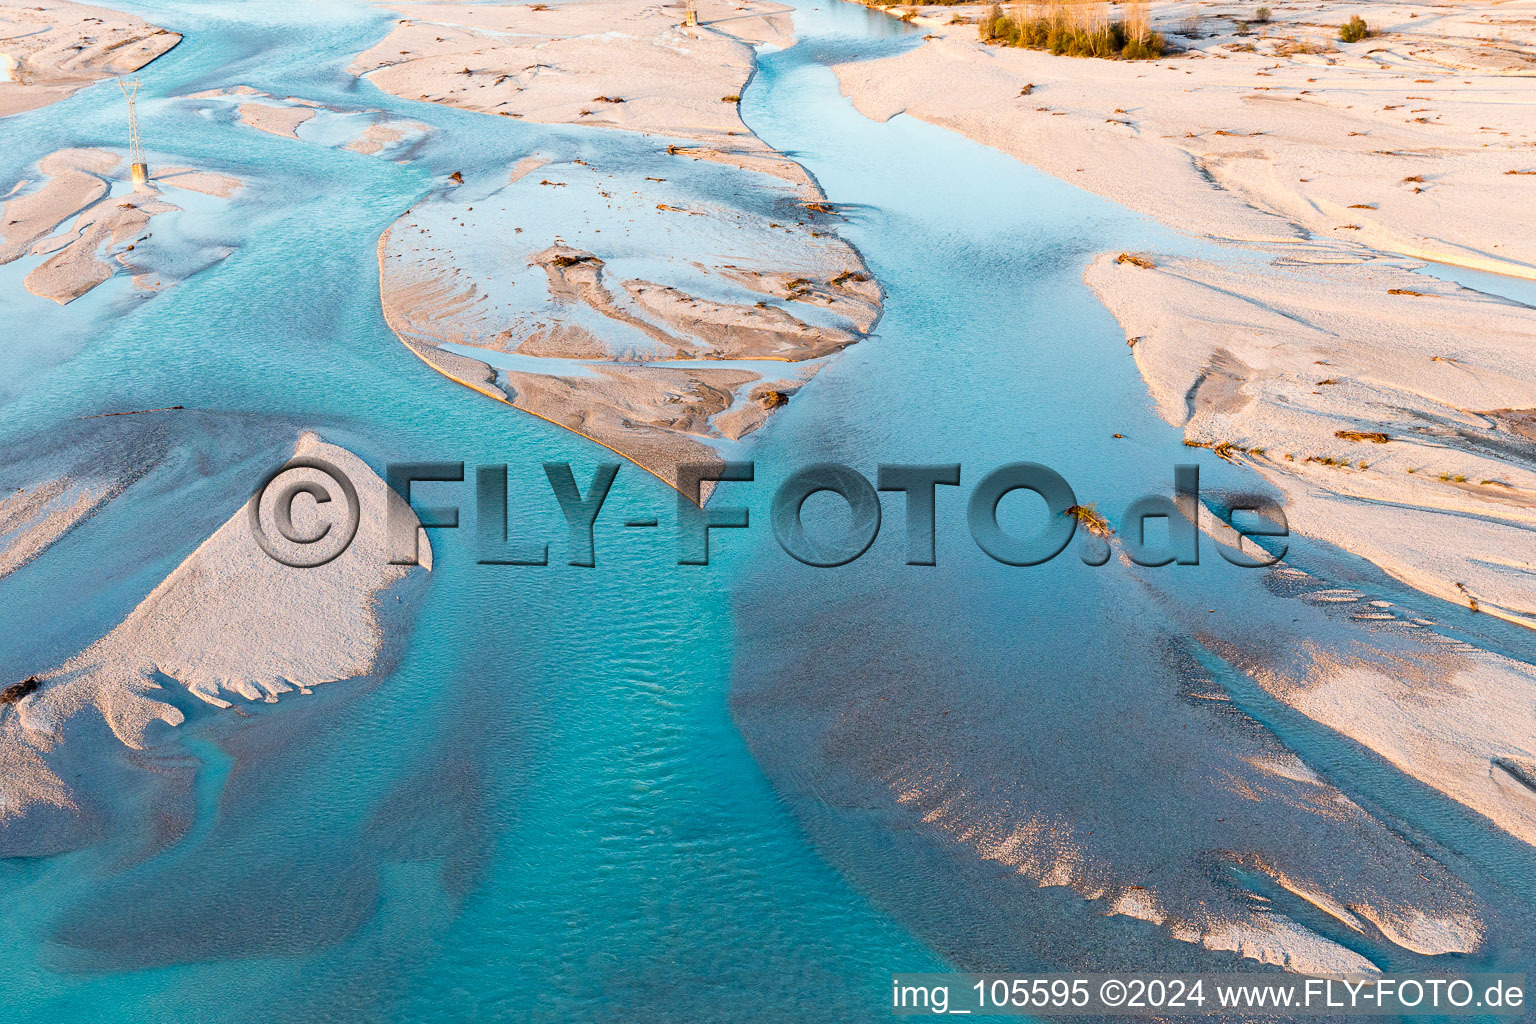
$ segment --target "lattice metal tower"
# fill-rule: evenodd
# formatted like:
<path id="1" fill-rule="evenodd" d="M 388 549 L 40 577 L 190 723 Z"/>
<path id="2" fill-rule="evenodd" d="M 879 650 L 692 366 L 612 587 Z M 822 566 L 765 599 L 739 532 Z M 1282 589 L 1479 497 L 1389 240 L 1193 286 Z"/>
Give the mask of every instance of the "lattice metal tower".
<path id="1" fill-rule="evenodd" d="M 139 79 L 134 79 L 130 85 L 120 78 L 118 84 L 127 101 L 129 118 L 131 178 L 135 187 L 147 185 L 149 178 L 147 164 L 144 154 L 136 110 L 136 97 L 140 87 Z"/>
<path id="2" fill-rule="evenodd" d="M 696 7 L 695 0 L 687 0 L 685 14 L 684 26 L 691 27 L 699 26 L 698 15 Z"/>

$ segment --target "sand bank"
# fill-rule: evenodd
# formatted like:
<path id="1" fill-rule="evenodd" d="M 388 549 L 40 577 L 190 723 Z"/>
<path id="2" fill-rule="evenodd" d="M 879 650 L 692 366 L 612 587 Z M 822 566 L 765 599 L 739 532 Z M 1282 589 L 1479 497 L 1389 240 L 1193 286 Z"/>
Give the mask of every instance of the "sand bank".
<path id="1" fill-rule="evenodd" d="M 0 578 L 22 569 L 75 529 L 84 525 L 146 474 L 162 464 L 172 446 L 169 437 L 182 410 L 165 410 L 126 417 L 107 414 L 91 415 L 37 434 L 19 437 L 0 463 Z"/>
<path id="2" fill-rule="evenodd" d="M 81 765 L 160 744 L 186 717 L 164 690 L 173 685 L 218 708 L 230 708 L 235 699 L 267 702 L 326 683 L 373 673 L 387 641 L 378 600 L 390 588 L 423 571 L 388 564 L 385 526 L 388 503 L 400 501 L 359 458 L 305 433 L 294 454 L 327 460 L 348 475 L 357 491 L 361 523 L 352 545 L 330 564 L 314 569 L 292 569 L 267 556 L 254 539 L 246 509 L 238 510 L 107 635 L 64 664 L 38 675 L 39 689 L 0 711 L 0 849 L 7 855 L 47 852 L 76 846 L 88 824 L 79 818 L 83 804 L 68 782 Z M 294 519 L 301 532 L 313 529 L 316 511 L 300 502 Z M 423 539 L 423 563 L 430 568 L 430 550 Z M 91 723 L 104 723 L 110 735 Z"/>
<path id="3" fill-rule="evenodd" d="M 1536 375 L 1528 356 L 1536 342 L 1536 310 L 1410 272 L 1403 262 L 1327 245 L 1276 247 L 1224 263 L 1152 254 L 1152 269 L 1101 256 L 1086 277 L 1135 342 L 1130 349 L 1165 420 L 1183 428 L 1188 441 L 1214 447 L 1231 460 L 1252 465 L 1282 489 L 1291 528 L 1365 556 L 1399 580 L 1446 600 L 1536 627 L 1536 575 L 1527 550 L 1536 519 L 1536 476 L 1531 467 L 1532 440 L 1521 412 L 1536 406 Z"/>
<path id="4" fill-rule="evenodd" d="M 731 444 L 757 429 L 831 356 L 867 335 L 879 317 L 881 293 L 856 252 L 833 233 L 838 218 L 806 172 L 752 137 L 740 119 L 735 99 L 753 71 L 752 40 L 789 41 L 784 8 L 771 4 L 701 6 L 699 28 L 681 27 L 682 11 L 623 0 L 601 0 L 546 10 L 447 3 L 390 5 L 408 16 L 380 46 L 359 56 L 352 69 L 394 94 L 491 114 L 665 136 L 633 139 L 628 156 L 596 163 L 601 148 L 509 153 L 504 164 L 459 172 L 383 234 L 378 248 L 385 319 L 412 351 L 451 379 L 602 443 L 672 484 L 682 462 L 719 462 Z M 668 365 L 730 359 L 730 368 Z M 466 346 L 517 357 L 476 359 Z"/>
<path id="5" fill-rule="evenodd" d="M 1139 254 L 1150 266 L 1104 253 L 1085 278 L 1120 321 L 1159 413 L 1195 443 L 1256 469 L 1281 490 L 1291 528 L 1370 559 L 1395 578 L 1436 597 L 1536 627 L 1536 563 L 1529 557 L 1536 378 L 1530 362 L 1536 319 L 1530 308 L 1411 272 L 1419 257 L 1520 276 L 1536 276 L 1536 238 L 1509 219 L 1529 205 L 1536 155 L 1536 41 L 1526 5 L 1285 5 L 1268 25 L 1244 25 L 1229 4 L 1152 4 L 1154 26 L 1187 51 L 1155 62 L 1081 60 L 980 44 L 974 26 L 939 24 L 979 14 L 981 7 L 928 12 L 933 38 L 905 56 L 837 69 L 845 91 L 871 117 L 903 112 L 953 129 L 1216 244 L 1200 257 L 1160 252 Z M 1255 679 L 1315 719 L 1337 729 L 1528 842 L 1536 839 L 1533 797 L 1519 777 L 1533 750 L 1527 667 L 1474 648 L 1459 661 L 1404 675 L 1410 656 L 1330 655 L 1298 636 L 1298 663 L 1276 668 L 1242 645 Z M 1360 13 L 1377 33 L 1354 45 L 1332 40 L 1345 13 Z"/>
<path id="6" fill-rule="evenodd" d="M 1235 630 L 1223 636 L 1208 635 L 1205 642 L 1265 688 L 1310 717 L 1378 753 L 1406 773 L 1490 819 L 1495 825 L 1525 842 L 1536 846 L 1536 708 L 1536 672 L 1528 665 L 1462 642 L 1421 619 L 1387 611 L 1369 595 L 1341 588 L 1327 588 L 1308 595 L 1337 616 L 1351 616 L 1372 628 L 1371 636 L 1341 650 L 1327 649 L 1293 627 L 1286 631 L 1289 644 L 1261 650 Z M 1297 570 L 1288 570 L 1293 587 L 1317 583 Z"/>
<path id="7" fill-rule="evenodd" d="M 1254 645 L 1251 606 L 1174 625 L 1117 592 L 1113 577 L 1080 578 L 1080 590 L 1032 608 L 1022 624 L 1006 585 L 983 571 L 950 588 L 911 590 L 874 581 L 835 594 L 807 586 L 808 601 L 781 608 L 788 583 L 779 569 L 738 592 L 737 620 L 754 623 L 735 655 L 733 713 L 765 770 L 788 790 L 823 854 L 956 965 L 997 970 L 1045 964 L 1104 971 L 1130 959 L 1146 970 L 1247 970 L 1232 957 L 1301 972 L 1368 971 L 1386 966 L 1372 948 L 1389 949 L 1393 967 L 1482 947 L 1492 913 L 1458 872 L 1460 860 L 1340 792 L 1245 711 L 1182 639 L 1218 619 Z M 850 635 L 869 639 L 855 650 L 837 641 Z M 1100 645 L 1082 645 L 1083 636 L 1114 637 Z"/>
<path id="8" fill-rule="evenodd" d="M 38 162 L 42 182 L 16 195 L 27 181 L 12 188 L 13 197 L 0 207 L 0 265 L 33 255 L 45 258 L 24 277 L 25 287 L 34 294 L 65 305 L 127 268 L 138 287 L 153 290 L 173 284 L 178 278 L 156 256 L 157 246 L 143 247 L 152 236 L 151 223 L 156 216 L 182 211 L 165 197 L 179 189 L 222 198 L 231 197 L 241 185 L 237 179 L 213 172 L 171 167 L 153 177 L 149 185 L 135 189 L 127 179 L 127 164 L 118 153 L 100 149 L 73 149 L 56 151 Z M 222 247 L 202 254 L 201 267 L 223 258 L 230 250 Z"/>
<path id="9" fill-rule="evenodd" d="M 1226 264 L 1153 255 L 1151 268 L 1101 257 L 1087 277 L 1133 336 L 1133 351 L 1164 416 L 1232 461 L 1253 466 L 1280 488 L 1291 527 L 1367 557 L 1398 579 L 1425 593 L 1527 626 L 1536 625 L 1530 558 L 1524 554 L 1532 524 L 1533 488 L 1527 415 L 1533 392 L 1526 355 L 1536 337 L 1531 309 L 1411 273 L 1400 260 L 1345 253 L 1326 245 L 1276 247 L 1270 259 Z M 1187 626 L 1209 650 L 1306 715 L 1380 755 L 1410 776 L 1484 816 L 1518 839 L 1536 846 L 1536 678 L 1530 666 L 1441 627 L 1432 605 L 1414 611 L 1284 564 L 1273 571 L 1270 586 L 1319 610 L 1255 641 L 1245 616 L 1185 615 Z"/>
<path id="10" fill-rule="evenodd" d="M 117 488 L 113 483 L 89 479 L 77 479 L 65 476 L 44 481 L 30 488 L 20 488 L 0 498 L 0 576 L 5 576 L 31 561 L 110 499 Z"/>
<path id="11" fill-rule="evenodd" d="M 7 0 L 0 9 L 0 117 L 34 109 L 63 98 L 94 81 L 135 71 L 178 44 L 182 36 L 149 24 L 133 16 L 111 10 L 54 0 L 38 3 Z"/>
<path id="12" fill-rule="evenodd" d="M 683 4 L 645 4 L 629 0 L 587 0 L 569 4 L 488 6 L 448 2 L 386 4 L 405 16 L 385 40 L 357 57 L 350 69 L 393 95 L 543 123 L 567 123 L 622 128 L 696 140 L 699 155 L 810 184 L 803 170 L 762 143 L 741 122 L 735 101 L 751 72 L 754 42 L 787 45 L 793 35 L 787 7 L 759 0 L 743 4 L 706 0 L 698 6 L 700 27 L 683 27 Z"/>
<path id="13" fill-rule="evenodd" d="M 560 244 L 526 252 L 549 237 L 507 231 L 502 213 L 470 214 L 465 206 L 518 208 L 517 194 L 542 188 L 527 178 L 461 205 L 429 200 L 391 228 L 380 240 L 381 293 L 389 326 L 424 360 L 455 380 L 598 441 L 673 484 L 681 462 L 720 462 L 720 443 L 739 439 L 762 425 L 814 373 L 819 361 L 860 339 L 878 307 L 863 297 L 850 297 L 848 308 L 862 312 L 858 324 L 838 315 L 843 308 L 822 302 L 816 312 L 838 323 L 808 323 L 789 310 L 797 301 L 782 293 L 775 302 L 724 301 L 743 292 L 728 269 L 685 258 L 709 252 L 692 233 L 695 218 L 672 217 L 682 236 L 661 251 L 678 253 L 669 263 L 676 285 L 622 275 L 633 254 L 610 262 L 590 251 Z M 822 291 L 835 292 L 834 278 L 863 264 L 852 250 L 829 235 L 814 239 L 805 231 L 792 242 L 822 266 L 790 275 Z M 489 363 L 441 348 L 443 344 L 478 347 L 523 357 L 499 374 Z M 784 248 L 783 231 L 756 224 L 767 260 Z M 733 369 L 669 366 L 673 361 L 733 360 Z M 744 212 L 714 209 L 708 216 L 748 220 Z M 590 370 L 573 376 L 570 360 L 583 360 Z M 761 363 L 763 372 L 742 369 L 741 362 Z M 447 228 L 470 244 L 446 240 Z M 805 364 L 800 371 L 786 371 L 785 362 Z M 610 285 L 608 274 L 617 268 L 619 280 Z M 495 238 L 494 249 L 478 240 Z"/>
<path id="14" fill-rule="evenodd" d="M 1292 239 L 1306 233 L 1364 244 L 1376 250 L 1536 276 L 1536 239 L 1509 229 L 1508 211 L 1529 204 L 1536 177 L 1509 172 L 1536 170 L 1536 42 L 1526 5 L 1479 3 L 1454 6 L 1361 2 L 1344 9 L 1316 2 L 1279 5 L 1270 24 L 1242 29 L 1233 4 L 1151 3 L 1152 25 L 1188 52 L 1154 61 L 1085 60 L 981 44 L 974 24 L 947 25 L 954 16 L 975 20 L 982 6 L 919 9 L 932 38 L 904 56 L 837 67 L 844 90 L 863 113 L 882 119 L 902 112 L 955 130 L 1180 229 L 1240 240 Z M 1350 13 L 1360 13 L 1379 33 L 1355 45 L 1334 42 L 1337 25 Z"/>
<path id="15" fill-rule="evenodd" d="M 1406 774 L 1476 812 L 1521 841 L 1536 845 L 1536 673 L 1529 664 L 1482 646 L 1457 623 L 1443 623 L 1434 616 L 1433 602 L 1341 585 L 1322 574 L 1282 562 L 1265 572 L 1263 583 L 1269 597 L 1285 600 L 1289 607 L 1257 633 L 1252 609 L 1243 605 L 1207 609 L 1167 594 L 1160 604 L 1201 647 L 1261 688 L 1324 726 L 1374 752 Z M 1161 593 L 1164 583 L 1154 570 L 1139 570 L 1121 559 L 1152 591 Z M 1392 940 L 1424 952 L 1425 936 Z M 1215 517 L 1206 509 L 1201 520 L 1210 525 Z"/>
<path id="16" fill-rule="evenodd" d="M 400 118 L 379 109 L 328 104 L 295 96 L 278 97 L 246 85 L 198 91 L 184 98 L 206 114 L 222 113 L 249 127 L 281 137 L 299 139 L 305 125 L 325 125 L 328 143 L 353 152 L 403 161 L 410 158 L 411 149 L 430 132 L 430 127 L 418 121 Z"/>

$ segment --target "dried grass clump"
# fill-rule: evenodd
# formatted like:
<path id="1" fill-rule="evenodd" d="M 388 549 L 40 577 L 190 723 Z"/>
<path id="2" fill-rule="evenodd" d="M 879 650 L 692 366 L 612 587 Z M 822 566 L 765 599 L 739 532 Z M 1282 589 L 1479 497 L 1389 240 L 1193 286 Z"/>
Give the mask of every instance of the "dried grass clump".
<path id="1" fill-rule="evenodd" d="M 1186 438 L 1183 443 L 1187 447 L 1208 449 L 1224 461 L 1234 464 L 1239 464 L 1239 455 L 1246 455 L 1252 457 L 1264 457 L 1267 453 L 1267 449 L 1260 447 L 1244 448 L 1240 445 L 1227 441 L 1217 443 L 1201 441 Z"/>
<path id="2" fill-rule="evenodd" d="M 1123 252 L 1116 257 L 1115 263 L 1119 264 L 1123 264 L 1127 263 L 1145 269 L 1154 269 L 1156 265 L 1151 259 L 1131 253 Z"/>
<path id="3" fill-rule="evenodd" d="M 1276 56 L 1309 55 L 1316 55 L 1334 51 L 1333 43 L 1321 44 L 1309 39 L 1298 40 L 1293 37 L 1288 37 L 1278 41 L 1275 45 L 1273 51 Z"/>
<path id="4" fill-rule="evenodd" d="M 1097 512 L 1093 504 L 1087 505 L 1073 505 L 1065 510 L 1065 514 L 1078 520 L 1091 534 L 1103 538 L 1111 536 L 1114 532 L 1106 519 Z"/>
<path id="5" fill-rule="evenodd" d="M 40 687 L 40 680 L 34 676 L 12 685 L 0 692 L 0 706 L 17 704 L 20 700 L 33 693 Z"/>
<path id="6" fill-rule="evenodd" d="M 1162 56 L 1166 48 L 1164 37 L 1150 29 L 1145 3 L 1138 0 L 1122 5 L 1125 13 L 1117 18 L 1111 14 L 1111 5 L 1094 0 L 1036 0 L 1007 14 L 995 3 L 979 23 L 979 35 L 982 40 L 998 44 L 1047 51 L 1055 55 L 1112 59 L 1154 59 Z"/>

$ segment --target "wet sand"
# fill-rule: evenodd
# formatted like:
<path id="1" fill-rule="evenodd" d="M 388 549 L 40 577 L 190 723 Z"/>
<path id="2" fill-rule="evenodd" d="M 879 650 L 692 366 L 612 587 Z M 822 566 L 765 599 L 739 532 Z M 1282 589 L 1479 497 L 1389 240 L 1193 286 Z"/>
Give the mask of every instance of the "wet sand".
<path id="1" fill-rule="evenodd" d="M 0 265 L 31 256 L 46 257 L 26 274 L 23 285 L 33 294 L 65 305 L 113 277 L 120 267 L 129 270 L 137 287 L 155 291 L 176 280 L 154 259 L 154 250 L 138 248 L 152 236 L 152 222 L 157 216 L 182 210 L 169 199 L 178 189 L 226 199 L 234 195 L 242 183 L 233 177 L 204 170 L 171 167 L 152 175 L 149 184 L 135 188 L 128 184 L 126 163 L 119 154 L 104 149 L 67 149 L 50 154 L 38 163 L 41 184 L 21 181 L 11 191 L 23 190 L 0 208 Z M 214 252 L 211 260 L 228 254 Z"/>
<path id="2" fill-rule="evenodd" d="M 182 36 L 117 11 L 54 0 L 39 3 L 11 1 L 0 5 L 0 111 L 0 118 L 47 105 L 97 81 L 135 71 L 174 47 Z"/>
<path id="3" fill-rule="evenodd" d="M 423 123 L 398 117 L 378 109 L 322 103 L 296 96 L 278 97 L 246 85 L 199 91 L 184 98 L 200 111 L 215 116 L 232 114 L 243 125 L 284 138 L 301 139 L 301 127 L 342 117 L 351 131 L 339 133 L 345 138 L 338 143 L 348 151 L 404 161 L 414 146 L 428 135 L 431 129 Z"/>
<path id="4" fill-rule="evenodd" d="M 256 544 L 246 508 L 239 509 L 108 634 L 77 655 L 36 676 L 37 689 L 0 710 L 0 764 L 6 782 L 0 809 L 0 848 L 6 856 L 33 855 L 71 848 L 85 841 L 91 827 L 74 784 L 81 771 L 88 780 L 127 753 L 158 746 L 187 716 L 164 689 L 172 685 L 218 709 L 232 709 L 236 700 L 269 702 L 327 683 L 369 675 L 379 663 L 388 639 L 380 596 L 424 571 L 389 564 L 386 531 L 388 503 L 400 501 L 359 458 L 305 433 L 294 454 L 330 461 L 349 477 L 357 491 L 361 521 L 354 542 L 331 563 L 317 568 L 292 568 L 273 559 Z M 28 529 L 42 534 L 30 547 L 54 539 L 58 524 L 45 517 Z M 315 512 L 297 504 L 294 521 L 300 533 L 313 532 Z M 422 564 L 430 570 L 430 549 L 422 539 Z"/>
<path id="5" fill-rule="evenodd" d="M 865 337 L 879 316 L 881 294 L 856 251 L 835 236 L 836 215 L 805 171 L 764 146 L 741 122 L 735 101 L 755 66 L 750 41 L 789 42 L 787 10 L 775 4 L 703 5 L 698 28 L 681 26 L 682 10 L 612 0 L 545 9 L 454 4 L 390 5 L 407 16 L 385 41 L 357 58 L 352 69 L 393 94 L 495 115 L 656 135 L 644 158 L 657 172 L 538 153 L 516 154 L 507 168 L 450 181 L 389 229 L 379 243 L 381 290 L 387 322 L 418 356 L 456 381 L 598 441 L 675 486 L 683 463 L 719 463 L 725 448 L 763 425 L 824 359 Z M 677 161 L 712 163 L 735 169 L 745 201 L 679 197 L 667 185 Z M 667 264 L 667 277 L 625 270 L 631 226 L 642 216 Z M 553 360 L 545 372 L 530 358 L 502 372 L 444 344 Z M 657 365 L 680 359 L 762 362 L 762 373 Z M 524 231 L 528 208 L 559 202 L 572 218 Z M 577 377 L 560 361 L 595 361 Z M 772 195 L 771 215 L 753 194 Z M 786 374 L 783 362 L 806 365 Z"/>

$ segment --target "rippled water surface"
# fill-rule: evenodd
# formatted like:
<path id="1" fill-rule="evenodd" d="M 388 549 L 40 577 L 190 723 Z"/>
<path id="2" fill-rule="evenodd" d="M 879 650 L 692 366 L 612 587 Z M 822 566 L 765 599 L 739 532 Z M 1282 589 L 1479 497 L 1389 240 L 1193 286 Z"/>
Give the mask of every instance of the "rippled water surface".
<path id="1" fill-rule="evenodd" d="M 940 961 L 848 886 L 810 849 L 752 760 L 728 715 L 731 566 L 679 571 L 670 536 L 637 537 L 616 525 L 599 527 L 600 570 L 548 569 L 477 567 L 468 539 L 437 537 L 438 566 L 395 670 L 380 682 L 334 685 L 230 734 L 215 715 L 188 704 L 189 726 L 155 757 L 184 784 L 189 830 L 167 848 L 152 814 L 135 817 L 130 793 L 117 832 L 82 853 L 0 864 L 7 893 L 0 928 L 13 955 L 3 996 L 7 1020 L 453 1020 L 505 1014 L 549 1020 L 743 1018 L 817 991 L 822 1015 L 872 1015 L 889 963 L 936 967 Z M 371 6 L 242 4 L 139 7 L 145 18 L 186 33 L 186 42 L 145 70 L 141 109 L 152 162 L 208 165 L 246 179 L 233 256 L 147 303 L 113 283 L 60 310 L 21 291 L 26 262 L 5 268 L 7 318 L 5 443 L 42 451 L 124 444 L 82 414 L 183 404 L 192 412 L 137 429 L 161 459 L 145 479 L 50 554 L 0 584 L 26 611 L 0 624 L 3 645 L 24 667 L 53 665 L 108 629 L 237 505 L 254 476 L 308 426 L 378 465 L 397 457 L 512 463 L 513 531 L 565 536 L 538 464 L 569 459 L 584 482 L 604 454 L 574 435 L 480 399 L 433 374 L 394 340 L 379 315 L 374 248 L 379 233 L 449 170 L 506 166 L 534 148 L 621 163 L 631 150 L 652 160 L 666 142 L 611 132 L 543 128 L 392 99 L 341 71 L 353 55 L 387 32 L 391 17 Z M 274 93 L 396 111 L 439 129 L 418 160 L 404 166 L 209 121 L 170 96 L 239 83 Z M 7 124 L 6 178 L 60 145 L 119 144 L 121 107 L 104 85 Z M 628 466 L 604 509 L 605 524 L 672 509 L 672 492 Z"/>

